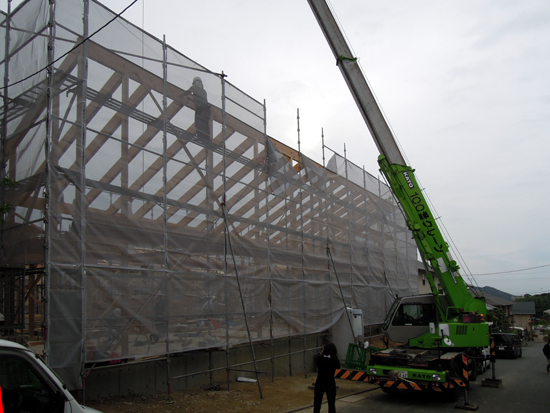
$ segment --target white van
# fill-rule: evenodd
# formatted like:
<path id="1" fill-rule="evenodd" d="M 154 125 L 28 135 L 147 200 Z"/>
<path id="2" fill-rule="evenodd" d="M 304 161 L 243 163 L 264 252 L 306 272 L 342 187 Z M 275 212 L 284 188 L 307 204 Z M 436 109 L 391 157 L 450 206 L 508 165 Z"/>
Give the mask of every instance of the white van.
<path id="1" fill-rule="evenodd" d="M 4 413 L 35 412 L 64 413 L 102 413 L 94 409 L 80 405 L 74 398 L 57 376 L 38 356 L 20 344 L 0 339 L 0 389 Z"/>
<path id="2" fill-rule="evenodd" d="M 518 333 L 519 338 L 521 339 L 525 338 L 526 333 L 525 332 L 524 328 L 515 326 L 510 328 L 513 330 L 516 330 Z"/>

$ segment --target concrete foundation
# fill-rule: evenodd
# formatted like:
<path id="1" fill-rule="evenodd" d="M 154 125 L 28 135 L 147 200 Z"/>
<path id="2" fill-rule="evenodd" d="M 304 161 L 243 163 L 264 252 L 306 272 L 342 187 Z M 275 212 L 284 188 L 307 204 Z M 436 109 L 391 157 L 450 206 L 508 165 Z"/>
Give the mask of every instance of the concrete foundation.
<path id="1" fill-rule="evenodd" d="M 164 357 L 138 361 L 104 367 L 92 368 L 86 378 L 84 391 L 77 395 L 79 399 L 94 400 L 111 396 L 168 392 L 168 377 L 170 377 L 171 391 L 176 391 L 188 388 L 210 386 L 217 384 L 227 387 L 239 377 L 255 378 L 253 360 L 249 344 L 229 348 L 228 354 L 224 349 L 214 349 L 173 354 L 168 360 Z M 274 340 L 273 349 L 270 341 L 255 343 L 254 348 L 258 370 L 262 372 L 260 380 L 271 380 L 271 376 L 287 376 L 301 374 L 309 374 L 315 372 L 314 356 L 321 350 L 321 346 L 327 342 L 327 334 Z"/>

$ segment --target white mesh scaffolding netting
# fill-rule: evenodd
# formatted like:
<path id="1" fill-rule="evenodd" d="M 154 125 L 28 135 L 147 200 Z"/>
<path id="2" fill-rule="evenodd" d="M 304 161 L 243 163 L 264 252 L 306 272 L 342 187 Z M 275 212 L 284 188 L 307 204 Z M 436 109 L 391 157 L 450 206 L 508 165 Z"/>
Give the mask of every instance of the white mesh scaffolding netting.
<path id="1" fill-rule="evenodd" d="M 56 0 L 51 8 L 48 1 L 32 0 L 24 2 L 11 16 L 2 15 L 1 72 L 8 71 L 9 83 L 2 116 L 8 124 L 3 139 L 5 174 L 20 183 L 15 188 L 5 189 L 6 200 L 16 206 L 3 225 L 4 264 L 12 266 L 44 265 L 47 291 L 46 319 L 48 361 L 72 387 L 79 387 L 81 366 L 85 363 L 148 356 L 205 348 L 230 346 L 248 341 L 236 278 L 238 272 L 253 341 L 326 331 L 341 315 L 344 307 L 336 279 L 338 274 L 346 304 L 363 310 L 366 324 L 381 323 L 395 295 L 406 295 L 417 291 L 417 251 L 403 218 L 386 185 L 335 153 L 325 169 L 302 155 L 297 169 L 265 133 L 264 106 L 210 71 L 119 17 L 84 44 L 73 49 L 81 40 L 113 18 L 114 13 L 92 0 L 86 18 L 83 0 Z M 50 77 L 46 71 L 20 81 L 57 58 Z M 48 57 L 48 40 L 53 39 L 53 56 Z M 222 216 L 222 203 L 227 208 L 228 226 Z M 197 76 L 204 86 L 191 86 Z M 327 244 L 335 261 L 327 259 Z M 9 52 L 3 39 L 9 34 Z M 231 239 L 234 257 L 227 246 Z"/>

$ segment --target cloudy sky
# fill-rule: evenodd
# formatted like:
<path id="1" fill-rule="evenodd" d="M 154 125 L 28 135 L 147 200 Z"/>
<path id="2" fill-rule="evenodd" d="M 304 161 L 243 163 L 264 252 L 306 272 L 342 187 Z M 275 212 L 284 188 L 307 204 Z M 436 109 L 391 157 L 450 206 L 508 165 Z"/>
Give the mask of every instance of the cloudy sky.
<path id="1" fill-rule="evenodd" d="M 391 0 L 331 0 L 331 4 L 405 154 L 420 180 L 465 264 L 480 286 L 489 285 L 513 294 L 550 292 L 550 221 L 548 217 L 550 190 L 546 181 L 550 141 L 550 3 L 546 0 Z M 377 176 L 377 151 L 306 0 L 140 0 L 123 16 L 160 39 L 165 34 L 167 43 L 215 72 L 225 71 L 229 81 L 259 101 L 267 100 L 268 135 L 297 148 L 296 109 L 300 110 L 301 149 L 309 157 L 322 162 L 321 127 L 324 131 L 326 145 L 342 154 L 346 145 L 348 159 Z M 104 0 L 103 4 L 117 12 L 123 10 L 132 0 Z M 0 0 L 0 7 L 6 11 L 7 0 Z"/>

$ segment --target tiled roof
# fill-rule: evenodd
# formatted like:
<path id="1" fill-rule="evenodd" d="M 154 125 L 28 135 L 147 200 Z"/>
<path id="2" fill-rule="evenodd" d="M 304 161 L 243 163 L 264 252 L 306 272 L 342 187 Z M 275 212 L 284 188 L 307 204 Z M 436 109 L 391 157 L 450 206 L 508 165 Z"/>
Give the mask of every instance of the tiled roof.
<path id="1" fill-rule="evenodd" d="M 533 315 L 536 313 L 535 308 L 535 303 L 532 301 L 528 301 L 524 302 L 520 301 L 519 302 L 515 302 L 513 305 L 513 314 L 520 315 L 520 314 Z"/>
<path id="2" fill-rule="evenodd" d="M 491 305 L 500 307 L 505 306 L 510 306 L 514 305 L 514 302 L 501 298 L 492 295 L 487 293 L 482 294 L 484 295 L 486 299 L 486 303 Z"/>

